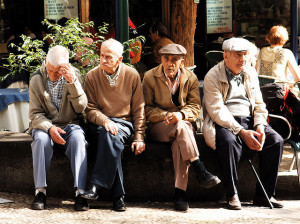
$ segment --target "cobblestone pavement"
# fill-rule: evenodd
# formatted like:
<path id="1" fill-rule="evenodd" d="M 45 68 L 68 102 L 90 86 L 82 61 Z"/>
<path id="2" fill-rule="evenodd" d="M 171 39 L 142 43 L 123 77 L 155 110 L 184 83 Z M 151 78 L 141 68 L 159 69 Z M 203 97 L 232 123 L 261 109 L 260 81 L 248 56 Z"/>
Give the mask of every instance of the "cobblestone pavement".
<path id="1" fill-rule="evenodd" d="M 34 196 L 0 192 L 0 198 L 8 199 L 15 201 L 11 203 L 0 204 L 0 224 L 9 224 L 28 223 L 32 224 L 39 223 L 114 223 L 178 223 L 182 224 L 187 223 L 252 223 L 273 223 L 277 224 L 288 223 L 300 223 L 300 200 L 283 201 L 285 208 L 281 209 L 272 209 L 252 206 L 250 202 L 243 204 L 243 210 L 237 211 L 227 210 L 224 202 L 190 203 L 190 209 L 186 212 L 177 212 L 173 210 L 173 203 L 153 202 L 127 202 L 127 211 L 122 213 L 111 211 L 111 202 L 94 201 L 90 203 L 90 210 L 86 212 L 75 212 L 73 209 L 73 199 L 48 198 L 47 202 L 48 204 L 47 209 L 42 211 L 34 211 L 29 208 Z"/>

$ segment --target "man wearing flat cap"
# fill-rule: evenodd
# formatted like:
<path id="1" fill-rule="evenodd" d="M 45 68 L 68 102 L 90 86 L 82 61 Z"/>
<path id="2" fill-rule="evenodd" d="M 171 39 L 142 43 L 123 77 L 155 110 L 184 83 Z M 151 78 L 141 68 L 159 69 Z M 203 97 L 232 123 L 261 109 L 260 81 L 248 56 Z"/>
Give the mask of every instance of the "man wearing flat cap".
<path id="1" fill-rule="evenodd" d="M 268 125 L 267 120 L 268 113 L 260 91 L 258 79 L 255 69 L 247 64 L 249 44 L 247 40 L 240 38 L 232 38 L 225 41 L 222 47 L 224 51 L 223 55 L 224 60 L 212 68 L 207 74 L 204 80 L 204 96 L 203 100 L 204 118 L 203 134 L 207 145 L 216 150 L 220 166 L 223 172 L 222 181 L 224 184 L 227 196 L 227 204 L 229 209 L 240 210 L 241 206 L 236 185 L 238 180 L 237 172 L 238 164 L 243 152 L 257 151 L 259 155 L 260 177 L 263 185 L 274 207 L 279 208 L 284 206 L 274 199 L 276 181 L 283 148 L 283 138 Z M 268 206 L 268 202 L 265 198 L 262 191 L 257 184 L 253 204 L 260 206 Z M 243 147 L 245 151 L 241 151 Z"/>
<path id="2" fill-rule="evenodd" d="M 150 138 L 155 141 L 164 142 L 173 142 L 171 147 L 175 174 L 175 210 L 187 211 L 188 203 L 185 194 L 187 186 L 189 164 L 195 169 L 201 187 L 210 188 L 220 183 L 219 178 L 208 172 L 202 162 L 199 158 L 199 154 L 196 142 L 193 133 L 193 128 L 191 122 L 195 121 L 200 111 L 200 97 L 197 78 L 195 74 L 184 68 L 184 61 L 183 57 L 186 53 L 186 49 L 182 46 L 178 44 L 169 44 L 161 48 L 159 52 L 161 56 L 162 63 L 145 74 L 142 85 L 145 99 L 145 108 L 146 118 L 149 122 L 146 134 Z"/>

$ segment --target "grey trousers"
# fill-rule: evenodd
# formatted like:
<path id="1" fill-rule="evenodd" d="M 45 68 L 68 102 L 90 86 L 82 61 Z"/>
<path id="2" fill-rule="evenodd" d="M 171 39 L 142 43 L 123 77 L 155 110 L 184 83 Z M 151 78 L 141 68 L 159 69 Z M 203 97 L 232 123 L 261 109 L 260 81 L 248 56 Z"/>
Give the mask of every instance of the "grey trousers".
<path id="1" fill-rule="evenodd" d="M 85 189 L 86 185 L 87 169 L 87 156 L 86 151 L 87 143 L 84 136 L 84 132 L 79 125 L 69 124 L 64 130 L 67 134 L 61 134 L 62 138 L 67 142 L 63 147 L 65 148 L 65 154 L 69 159 L 71 163 L 71 167 L 74 179 L 74 187 L 82 189 Z M 53 149 L 54 143 L 50 137 L 50 135 L 41 130 L 37 129 L 33 129 L 32 133 L 33 141 L 31 145 L 32 149 L 33 169 L 35 188 L 41 188 L 47 186 L 46 181 L 47 172 L 49 171 L 51 161 L 53 154 Z"/>
<path id="2" fill-rule="evenodd" d="M 172 142 L 172 146 L 171 146 L 175 176 L 175 187 L 186 191 L 187 186 L 188 182 L 188 171 L 190 163 L 190 159 L 199 156 L 198 148 L 195 139 L 193 132 L 193 128 L 190 122 L 181 120 L 175 124 L 170 125 L 166 125 L 162 122 L 154 123 L 152 124 L 154 125 L 147 129 L 147 134 L 152 140 L 162 142 Z"/>

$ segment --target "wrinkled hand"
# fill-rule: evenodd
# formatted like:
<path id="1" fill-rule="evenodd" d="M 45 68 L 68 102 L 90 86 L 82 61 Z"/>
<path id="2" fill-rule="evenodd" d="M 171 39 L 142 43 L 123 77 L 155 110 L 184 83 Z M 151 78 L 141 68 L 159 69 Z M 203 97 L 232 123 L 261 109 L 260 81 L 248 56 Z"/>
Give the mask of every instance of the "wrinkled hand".
<path id="1" fill-rule="evenodd" d="M 261 148 L 257 151 L 261 151 L 265 141 L 266 136 L 265 135 L 265 127 L 262 125 L 258 125 L 256 129 L 256 133 L 257 132 L 261 135 L 259 136 L 258 137 L 258 141 L 260 142 L 261 146 Z"/>
<path id="2" fill-rule="evenodd" d="M 174 124 L 183 119 L 183 117 L 182 113 L 178 112 L 168 112 L 165 118 L 164 119 L 164 123 L 165 125 Z"/>
<path id="3" fill-rule="evenodd" d="M 103 125 L 106 130 L 107 131 L 108 131 L 114 135 L 117 135 L 118 131 L 118 127 L 117 127 L 116 123 L 109 119 L 106 119 L 103 123 Z"/>
<path id="4" fill-rule="evenodd" d="M 59 71 L 59 74 L 65 77 L 66 81 L 69 83 L 74 83 L 76 81 L 77 77 L 76 77 L 74 69 L 73 69 L 69 63 L 67 64 L 62 64 Z"/>
<path id="5" fill-rule="evenodd" d="M 131 146 L 131 149 L 133 153 L 135 150 L 135 156 L 136 156 L 142 153 L 145 149 L 145 143 L 143 142 L 133 142 Z"/>
<path id="6" fill-rule="evenodd" d="M 65 134 L 66 132 L 60 128 L 55 126 L 52 126 L 49 130 L 48 132 L 50 136 L 53 141 L 54 142 L 58 144 L 65 145 L 66 141 L 60 136 L 60 133 Z"/>
<path id="7" fill-rule="evenodd" d="M 252 130 L 248 130 L 242 129 L 238 134 L 248 147 L 252 150 L 261 151 L 263 146 L 261 141 L 257 140 L 259 139 L 262 139 L 263 137 L 261 133 Z"/>

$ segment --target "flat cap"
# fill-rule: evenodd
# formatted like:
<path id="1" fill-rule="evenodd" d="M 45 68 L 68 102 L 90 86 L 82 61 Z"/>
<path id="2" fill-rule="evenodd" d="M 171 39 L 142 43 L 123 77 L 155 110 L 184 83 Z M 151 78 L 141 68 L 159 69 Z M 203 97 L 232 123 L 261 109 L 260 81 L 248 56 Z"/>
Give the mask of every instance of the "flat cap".
<path id="1" fill-rule="evenodd" d="M 241 38 L 236 38 L 234 37 L 224 41 L 222 47 L 223 50 L 230 51 L 248 51 L 250 47 L 250 42 L 248 40 Z"/>
<path id="2" fill-rule="evenodd" d="M 182 45 L 176 44 L 168 44 L 164 46 L 157 52 L 161 55 L 166 55 L 168 54 L 173 55 L 186 55 L 187 51 L 186 50 Z"/>

